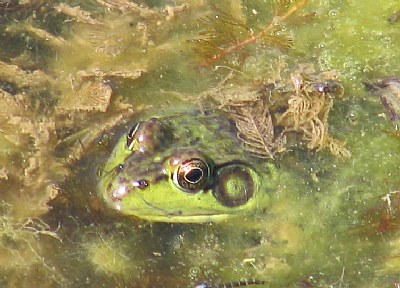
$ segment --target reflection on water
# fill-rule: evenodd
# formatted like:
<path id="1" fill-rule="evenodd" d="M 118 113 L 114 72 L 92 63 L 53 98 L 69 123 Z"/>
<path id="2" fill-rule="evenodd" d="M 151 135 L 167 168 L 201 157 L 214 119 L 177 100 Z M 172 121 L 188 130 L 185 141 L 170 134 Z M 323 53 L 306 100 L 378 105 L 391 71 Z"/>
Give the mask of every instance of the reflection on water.
<path id="1" fill-rule="evenodd" d="M 399 53 L 397 47 L 399 28 L 395 16 L 399 9 L 397 3 L 388 1 L 253 1 L 84 1 L 0 1 L 0 198 L 0 287 L 191 287 L 204 282 L 217 284 L 256 279 L 270 282 L 272 287 L 387 287 L 399 282 L 399 192 L 400 140 L 378 95 L 366 91 L 363 82 L 398 74 Z M 257 159 L 257 165 L 276 167 L 276 174 L 267 177 L 268 197 L 240 219 L 228 220 L 224 223 L 183 224 L 153 223 L 131 217 L 124 217 L 106 208 L 97 196 L 97 173 L 109 155 L 116 138 L 114 127 L 128 123 L 141 115 L 161 115 L 169 110 L 217 107 L 246 121 L 267 112 L 272 116 L 254 125 L 259 135 L 246 143 L 263 143 L 266 160 Z M 398 105 L 397 90 L 387 90 L 385 98 Z M 268 99 L 268 107 L 250 106 L 260 99 Z M 331 93 L 335 87 L 344 87 L 344 93 Z M 219 146 L 215 143 L 206 143 L 216 151 Z M 335 153 L 333 147 L 352 154 Z M 196 116 L 189 127 L 196 129 Z M 236 124 L 242 135 L 244 126 Z"/>

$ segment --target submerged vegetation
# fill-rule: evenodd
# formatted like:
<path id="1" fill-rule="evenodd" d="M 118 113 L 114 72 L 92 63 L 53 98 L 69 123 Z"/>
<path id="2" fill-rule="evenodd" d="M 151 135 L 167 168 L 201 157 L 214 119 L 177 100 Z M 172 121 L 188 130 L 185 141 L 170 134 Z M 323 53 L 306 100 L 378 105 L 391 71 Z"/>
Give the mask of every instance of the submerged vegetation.
<path id="1" fill-rule="evenodd" d="M 398 75 L 398 6 L 386 1 L 239 1 L 155 1 L 107 0 L 79 1 L 0 1 L 0 287 L 193 287 L 200 283 L 245 283 L 245 279 L 267 280 L 269 287 L 381 287 L 398 285 L 400 245 L 399 181 L 397 175 L 400 169 L 398 119 L 400 103 L 398 78 L 385 76 Z M 230 118 L 244 147 L 259 158 L 262 163 L 279 167 L 279 172 L 270 184 L 276 188 L 269 196 L 268 205 L 256 213 L 232 223 L 195 225 L 150 223 L 109 213 L 96 198 L 96 185 L 86 172 L 97 167 L 100 161 L 88 164 L 85 156 L 98 150 L 108 152 L 108 130 L 141 115 L 158 115 L 167 109 L 221 110 Z M 372 91 L 372 95 L 365 91 L 363 81 Z"/>
<path id="2" fill-rule="evenodd" d="M 304 146 L 312 150 L 328 149 L 333 155 L 346 158 L 350 158 L 351 152 L 344 147 L 344 143 L 333 138 L 328 132 L 329 125 L 328 120 L 330 111 L 333 106 L 334 101 L 340 101 L 344 93 L 343 85 L 337 80 L 337 71 L 326 71 L 322 73 L 316 73 L 313 67 L 305 65 L 291 72 L 287 80 L 278 80 L 237 87 L 232 84 L 230 78 L 231 74 L 216 88 L 206 91 L 197 96 L 175 93 L 180 98 L 196 102 L 204 109 L 220 109 L 228 112 L 236 124 L 238 131 L 238 137 L 249 151 L 262 158 L 274 158 L 275 154 L 285 152 L 290 148 Z"/>
<path id="3" fill-rule="evenodd" d="M 294 14 L 300 11 L 307 4 L 308 0 L 294 1 L 279 0 L 274 2 L 275 14 L 272 18 L 271 22 L 259 31 L 250 27 L 245 23 L 220 9 L 216 8 L 217 14 L 210 17 L 202 18 L 200 26 L 209 28 L 200 33 L 200 38 L 192 40 L 197 45 L 196 49 L 201 56 L 205 58 L 203 65 L 208 66 L 235 52 L 242 53 L 246 47 L 257 42 L 263 47 L 271 47 L 276 46 L 280 48 L 287 48 L 292 46 L 293 39 L 290 35 L 286 35 L 283 23 Z M 254 14 L 258 13 L 256 9 L 250 11 Z"/>

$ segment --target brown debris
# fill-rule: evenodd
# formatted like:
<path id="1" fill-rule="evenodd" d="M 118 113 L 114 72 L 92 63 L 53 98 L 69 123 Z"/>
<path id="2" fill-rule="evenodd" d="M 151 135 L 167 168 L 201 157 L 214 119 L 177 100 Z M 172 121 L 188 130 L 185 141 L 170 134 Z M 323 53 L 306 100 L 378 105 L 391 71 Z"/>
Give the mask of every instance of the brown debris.
<path id="1" fill-rule="evenodd" d="M 53 8 L 59 13 L 63 13 L 73 18 L 78 22 L 89 24 L 99 24 L 102 23 L 98 20 L 92 17 L 91 13 L 88 11 L 83 10 L 78 6 L 73 7 L 69 6 L 64 3 L 60 3 Z"/>
<path id="2" fill-rule="evenodd" d="M 332 154 L 342 157 L 350 157 L 351 153 L 345 148 L 343 143 L 334 139 L 329 135 L 328 130 L 329 125 L 328 122 L 329 112 L 333 105 L 333 97 L 337 92 L 341 94 L 344 90 L 335 88 L 342 86 L 339 84 L 332 86 L 331 82 L 325 82 L 327 86 L 320 86 L 323 88 L 314 85 L 315 83 L 306 78 L 300 79 L 297 75 L 291 79 L 297 79 L 294 82 L 295 92 L 291 94 L 288 101 L 286 111 L 277 117 L 277 125 L 284 127 L 285 133 L 290 132 L 298 132 L 303 135 L 303 139 L 307 141 L 307 148 L 311 149 L 320 150 L 326 148 L 330 150 Z M 331 87 L 335 87 L 333 93 L 329 93 Z M 319 89 L 314 89 L 315 86 Z"/>
<path id="3" fill-rule="evenodd" d="M 110 71 L 105 71 L 98 69 L 92 69 L 94 70 L 82 71 L 78 71 L 74 77 L 71 76 L 71 84 L 73 92 L 73 96 L 64 96 L 57 108 L 58 112 L 75 110 L 76 111 L 92 111 L 105 112 L 110 105 L 113 92 L 111 86 L 104 80 L 117 79 L 136 79 L 140 77 L 145 73 L 145 69 L 139 69 L 131 71 L 126 70 Z"/>
<path id="4" fill-rule="evenodd" d="M 13 117 L 11 116 L 26 114 L 28 109 L 29 105 L 27 102 L 26 96 L 21 94 L 15 95 L 13 95 L 1 89 L 0 90 L 0 118 L 8 119 L 8 117 Z"/>
<path id="5" fill-rule="evenodd" d="M 63 47 L 68 44 L 67 43 L 64 38 L 63 38 L 59 36 L 55 36 L 45 30 L 34 27 L 31 25 L 25 25 L 25 27 L 26 31 L 31 33 L 41 40 L 45 43 L 47 43 L 46 42 L 55 47 Z"/>
<path id="6" fill-rule="evenodd" d="M 18 66 L 5 63 L 5 62 L 0 61 L 0 80 L 8 82 L 13 83 L 20 88 L 40 88 L 42 89 L 48 85 L 53 79 L 42 71 L 38 70 L 32 71 L 26 71 L 19 68 Z"/>
<path id="7" fill-rule="evenodd" d="M 17 201 L 31 204 L 23 209 L 18 209 L 18 216 L 22 219 L 26 217 L 42 215 L 48 211 L 46 204 L 53 196 L 50 187 L 52 186 L 51 181 L 56 180 L 49 175 L 55 176 L 56 171 L 60 172 L 57 162 L 52 157 L 52 149 L 51 140 L 55 136 L 54 122 L 48 119 L 42 121 L 37 119 L 33 121 L 26 117 L 22 116 L 6 116 L 7 120 L 3 122 L 2 127 L 7 128 L 4 132 L 4 137 L 16 146 L 24 148 L 21 154 L 23 161 L 22 167 L 9 167 L 7 177 L 5 180 L 9 181 L 10 175 L 14 179 L 19 179 L 22 188 L 15 195 L 18 200 L 14 199 L 10 202 Z"/>
<path id="8" fill-rule="evenodd" d="M 173 94 L 187 101 L 197 103 L 204 109 L 221 109 L 229 112 L 236 123 L 238 131 L 238 136 L 249 151 L 262 158 L 275 158 L 276 154 L 286 151 L 288 147 L 299 144 L 288 140 L 290 135 L 300 135 L 300 141 L 297 137 L 290 137 L 301 143 L 305 142 L 305 146 L 309 149 L 314 150 L 328 149 L 335 156 L 347 158 L 352 155 L 345 147 L 343 142 L 335 139 L 329 134 L 329 113 L 333 105 L 334 98 L 338 100 L 343 96 L 343 86 L 337 80 L 337 73 L 330 71 L 317 74 L 309 67 L 305 65 L 299 67 L 299 72 L 291 73 L 291 82 L 281 82 L 242 86 L 228 84 L 233 77 L 232 72 L 216 87 L 195 96 L 177 93 Z"/>
<path id="9" fill-rule="evenodd" d="M 27 143 L 27 137 L 32 131 L 33 123 L 29 119 L 31 113 L 29 110 L 29 105 L 26 100 L 26 96 L 21 94 L 13 95 L 5 91 L 0 90 L 0 129 L 3 135 L 6 139 L 12 143 L 17 146 L 23 145 Z"/>
<path id="10" fill-rule="evenodd" d="M 213 91 L 212 97 L 220 103 L 219 108 L 222 109 L 229 106 L 243 106 L 244 103 L 249 102 L 257 101 L 260 97 L 254 87 L 248 86 L 242 87 L 239 89 L 233 86 L 226 87 L 219 87 Z M 206 94 L 203 96 L 211 96 L 210 94 Z"/>
<path id="11" fill-rule="evenodd" d="M 81 158 L 87 150 L 90 144 L 92 144 L 99 136 L 103 131 L 107 131 L 118 124 L 119 124 L 128 119 L 133 115 L 140 112 L 144 107 L 135 107 L 135 109 L 132 108 L 126 109 L 123 111 L 116 113 L 110 117 L 106 118 L 103 123 L 95 123 L 89 127 L 79 132 L 78 135 L 73 135 L 70 137 L 63 139 L 60 143 L 72 142 L 71 145 L 69 154 L 67 158 L 73 161 Z"/>
<path id="12" fill-rule="evenodd" d="M 41 119 L 35 112 L 35 108 L 30 105 L 29 96 L 24 94 L 13 95 L 0 89 L 0 107 L 4 107 L 0 110 L 0 130 L 3 137 L 16 147 L 20 147 L 21 151 L 18 155 L 22 161 L 22 165 L 17 166 L 13 165 L 3 168 L 2 173 L 1 180 L 6 181 L 11 184 L 12 181 L 16 181 L 21 185 L 19 190 L 16 186 L 12 199 L 7 199 L 12 205 L 16 200 L 19 205 L 25 205 L 18 202 L 30 203 L 29 207 L 22 208 L 15 212 L 23 220 L 25 217 L 42 215 L 48 211 L 46 203 L 52 196 L 50 192 L 51 181 L 55 179 L 49 176 L 54 176 L 55 171 L 60 171 L 57 166 L 57 162 L 52 158 L 53 148 L 51 141 L 54 141 L 55 133 L 55 128 L 54 121 L 50 118 Z M 14 70 L 20 73 L 20 77 L 30 78 L 18 69 L 14 67 L 7 66 L 11 71 L 15 68 Z"/>
<path id="13" fill-rule="evenodd" d="M 333 104 L 333 100 L 323 95 L 312 95 L 312 97 L 308 97 L 308 92 L 305 96 L 302 92 L 291 95 L 288 101 L 288 107 L 286 111 L 278 118 L 278 124 L 288 125 L 290 124 L 294 129 L 298 129 L 314 119 L 319 119 L 324 122 L 328 121 L 327 120 L 328 114 Z"/>
<path id="14" fill-rule="evenodd" d="M 119 41 L 120 39 L 116 38 L 112 33 L 108 35 L 107 31 L 102 28 L 97 29 L 93 29 L 92 31 L 85 31 L 90 35 L 85 35 L 81 38 L 81 42 L 84 46 L 88 42 L 94 46 L 94 50 L 98 53 L 105 54 L 111 56 L 118 56 L 124 49 Z"/>
<path id="15" fill-rule="evenodd" d="M 173 91 L 160 91 L 163 93 L 170 94 L 182 99 L 182 100 L 189 101 L 200 106 L 202 108 L 209 108 L 209 107 L 223 110 L 230 108 L 228 107 L 241 106 L 239 107 L 245 106 L 252 102 L 257 101 L 261 98 L 258 90 L 254 86 L 248 85 L 243 85 L 241 86 L 228 83 L 233 77 L 234 73 L 230 73 L 215 87 L 211 88 L 203 92 L 196 95 L 192 95 Z"/>
<path id="16" fill-rule="evenodd" d="M 243 142 L 246 149 L 261 158 L 269 158 L 273 159 L 276 153 L 280 153 L 286 150 L 284 146 L 286 143 L 286 136 L 282 134 L 278 136 L 275 135 L 274 128 L 271 115 L 266 104 L 262 101 L 256 101 L 245 106 L 239 107 L 233 107 L 233 110 L 229 110 L 235 121 L 237 129 L 237 137 Z"/>
<path id="17" fill-rule="evenodd" d="M 15 25 L 10 25 L 4 30 L 7 32 L 11 33 L 18 34 L 22 32 L 27 32 L 31 34 L 35 37 L 42 41 L 43 43 L 47 43 L 54 47 L 60 48 L 66 45 L 67 45 L 67 43 L 64 38 L 60 37 L 61 36 L 56 36 L 42 29 L 33 26 L 29 24 L 13 24 Z"/>
<path id="18" fill-rule="evenodd" d="M 47 118 L 45 122 L 36 120 L 34 122 L 27 118 L 16 116 L 12 116 L 7 123 L 16 127 L 18 127 L 20 132 L 18 134 L 14 133 L 10 135 L 5 135 L 6 138 L 10 140 L 14 140 L 13 143 L 17 145 L 24 143 L 18 138 L 25 134 L 30 136 L 33 140 L 33 145 L 29 148 L 34 151 L 28 160 L 28 166 L 24 170 L 25 175 L 24 180 L 26 186 L 31 186 L 32 183 L 37 182 L 38 178 L 37 178 L 40 174 L 44 175 L 43 170 L 50 168 L 46 165 L 44 165 L 40 162 L 44 159 L 43 157 L 49 153 L 51 153 L 49 149 L 49 144 L 52 137 L 54 138 L 55 128 L 54 122 Z M 17 138 L 15 140 L 11 137 Z"/>
<path id="19" fill-rule="evenodd" d="M 374 82 L 369 81 L 365 81 L 365 87 L 369 90 L 375 95 L 379 97 L 385 109 L 390 120 L 394 122 L 398 127 L 400 120 L 400 77 L 394 76 L 390 77 L 386 77 L 373 81 Z"/>
<path id="20" fill-rule="evenodd" d="M 397 11 L 391 15 L 387 18 L 388 23 L 393 25 L 394 24 L 398 23 L 400 20 L 400 11 Z"/>
<path id="21" fill-rule="evenodd" d="M 173 20 L 181 14 L 187 13 L 189 9 L 189 5 L 185 3 L 178 6 L 171 6 L 167 5 L 163 10 L 167 15 L 165 20 L 169 21 Z"/>
<path id="22" fill-rule="evenodd" d="M 144 69 L 137 69 L 132 71 L 128 70 L 102 71 L 104 70 L 98 69 L 93 69 L 91 70 L 85 71 L 81 71 L 77 72 L 77 74 L 78 78 L 82 79 L 87 78 L 97 78 L 101 80 L 108 78 L 116 78 L 131 79 L 133 80 L 141 77 L 147 71 Z"/>
<path id="23" fill-rule="evenodd" d="M 0 169 L 0 181 L 3 180 L 7 181 L 9 177 L 10 172 L 5 168 L 4 167 Z"/>
<path id="24" fill-rule="evenodd" d="M 120 10 L 121 12 L 126 13 L 131 11 L 139 13 L 141 17 L 148 18 L 154 16 L 156 16 L 158 13 L 146 7 L 132 2 L 128 0 L 96 0 L 98 3 L 110 9 Z"/>
<path id="25" fill-rule="evenodd" d="M 65 97 L 57 108 L 60 110 L 76 110 L 89 111 L 94 110 L 102 112 L 105 112 L 108 107 L 109 107 L 111 99 L 112 91 L 111 86 L 107 85 L 100 81 L 87 81 L 82 83 L 76 91 L 75 89 L 75 97 Z"/>

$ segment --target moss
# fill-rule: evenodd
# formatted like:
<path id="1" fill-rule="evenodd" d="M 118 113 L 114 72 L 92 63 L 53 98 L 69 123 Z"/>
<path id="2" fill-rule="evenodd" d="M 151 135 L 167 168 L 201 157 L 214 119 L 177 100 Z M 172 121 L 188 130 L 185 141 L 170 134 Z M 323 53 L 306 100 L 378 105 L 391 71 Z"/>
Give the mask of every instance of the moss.
<path id="1" fill-rule="evenodd" d="M 386 20 L 397 8 L 395 1 L 312 1 L 284 25 L 285 33 L 294 36 L 293 49 L 267 49 L 262 45 L 243 50 L 243 54 L 224 65 L 199 68 L 200 62 L 185 40 L 194 38 L 202 28 L 196 20 L 211 14 L 211 1 L 191 1 L 190 11 L 170 22 L 161 10 L 166 1 L 146 1 L 155 7 L 148 19 L 136 11 L 107 10 L 94 0 L 84 6 L 101 25 L 77 24 L 73 18 L 57 15 L 50 4 L 39 1 L 43 9 L 27 9 L 7 14 L 0 26 L 4 38 L 1 44 L 2 73 L 0 82 L 11 83 L 12 88 L 3 87 L 9 94 L 23 93 L 30 103 L 40 103 L 21 114 L 32 122 L 36 122 L 35 114 L 52 117 L 53 108 L 58 106 L 57 98 L 74 102 L 75 86 L 71 84 L 79 72 L 99 68 L 103 71 L 126 71 L 145 69 L 148 73 L 141 78 L 125 80 L 95 79 L 110 88 L 109 97 L 122 96 L 135 107 L 145 102 L 159 109 L 178 105 L 173 92 L 199 93 L 217 85 L 232 73 L 232 85 L 251 86 L 272 79 L 277 88 L 299 62 L 314 63 L 320 71 L 339 69 L 345 93 L 342 101 L 334 100 L 334 106 L 330 112 L 330 131 L 335 138 L 344 140 L 352 155 L 348 160 L 337 159 L 322 151 L 315 153 L 299 147 L 290 148 L 286 155 L 275 160 L 279 177 L 273 181 L 264 207 L 253 216 L 250 212 L 237 222 L 217 225 L 145 225 L 137 219 L 121 218 L 105 210 L 95 196 L 96 188 L 85 169 L 77 168 L 63 185 L 72 187 L 47 216 L 50 227 L 39 221 L 27 222 L 33 212 L 29 208 L 43 196 L 43 187 L 27 187 L 22 184 L 29 158 L 23 152 L 39 150 L 31 141 L 20 141 L 21 147 L 9 141 L 10 130 L 8 113 L 0 127 L 0 166 L 7 168 L 1 171 L 1 200 L 12 200 L 14 211 L 20 211 L 18 219 L 9 210 L 0 215 L 0 287 L 48 286 L 77 287 L 192 287 L 199 281 L 222 283 L 247 278 L 270 280 L 273 286 L 356 287 L 391 287 L 399 267 L 399 236 L 396 227 L 391 230 L 378 229 L 388 214 L 382 212 L 382 197 L 399 189 L 399 140 L 382 131 L 392 129 L 377 98 L 364 92 L 361 81 L 365 78 L 398 73 L 399 53 L 397 40 L 398 24 L 389 25 Z M 232 1 L 230 6 L 220 2 L 222 7 L 257 31 L 262 31 L 272 18 L 274 11 L 262 1 Z M 43 31 L 63 37 L 67 44 L 62 47 L 45 41 L 36 34 Z M 62 157 L 51 159 L 51 140 L 41 168 L 57 161 L 66 163 Z M 76 165 L 85 165 L 94 171 L 98 162 L 90 164 L 80 161 Z M 44 30 L 27 34 L 27 25 Z M 389 219 L 389 224 L 398 224 L 397 219 Z M 48 184 L 60 175 L 51 175 Z M 7 31 L 8 20 L 14 24 Z M 17 133 L 20 127 L 11 127 Z"/>

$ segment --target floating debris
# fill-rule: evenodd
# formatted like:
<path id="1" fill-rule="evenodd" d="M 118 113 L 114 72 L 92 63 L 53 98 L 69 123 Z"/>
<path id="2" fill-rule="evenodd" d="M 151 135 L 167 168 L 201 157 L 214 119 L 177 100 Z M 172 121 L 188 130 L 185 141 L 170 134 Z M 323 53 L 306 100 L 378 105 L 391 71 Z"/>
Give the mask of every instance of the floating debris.
<path id="1" fill-rule="evenodd" d="M 287 107 L 285 111 L 277 117 L 277 125 L 284 127 L 285 133 L 292 132 L 302 133 L 303 139 L 307 141 L 307 148 L 319 150 L 327 147 L 334 155 L 347 158 L 352 154 L 344 147 L 344 143 L 332 138 L 328 133 L 328 121 L 329 113 L 333 105 L 333 98 L 340 98 L 345 91 L 338 81 L 329 80 L 313 82 L 310 77 L 304 76 L 300 76 L 304 79 L 300 80 L 297 76 L 290 78 L 298 80 L 293 83 L 295 89 L 295 93 L 291 93 L 287 102 Z"/>
<path id="2" fill-rule="evenodd" d="M 26 88 L 45 89 L 54 79 L 40 70 L 28 71 L 23 70 L 17 66 L 0 61 L 0 81 L 4 81 L 15 84 L 19 88 Z"/>
<path id="3" fill-rule="evenodd" d="M 345 143 L 333 138 L 329 133 L 328 117 L 334 101 L 342 99 L 344 92 L 344 88 L 337 80 L 337 71 L 329 71 L 318 73 L 306 66 L 299 66 L 300 72 L 293 72 L 290 76 L 291 82 L 276 82 L 256 83 L 252 85 L 233 85 L 228 82 L 234 77 L 231 73 L 217 86 L 197 95 L 190 95 L 174 92 L 170 93 L 184 100 L 196 103 L 203 109 L 219 109 L 229 112 L 233 120 L 235 120 L 238 131 L 238 135 L 249 151 L 263 158 L 273 158 L 277 154 L 287 151 L 289 147 L 298 146 L 305 141 L 307 149 L 316 150 L 327 149 L 335 156 L 346 158 L 351 156 L 350 151 L 345 148 Z M 300 139 L 291 135 L 301 135 Z"/>
<path id="4" fill-rule="evenodd" d="M 286 143 L 286 136 L 281 133 L 278 137 L 275 133 L 271 115 L 263 100 L 250 103 L 248 105 L 236 107 L 232 107 L 229 111 L 235 122 L 238 131 L 237 133 L 238 137 L 244 144 L 245 148 L 260 158 L 269 158 L 273 159 L 276 153 L 280 153 L 286 150 L 284 146 Z"/>
<path id="5" fill-rule="evenodd" d="M 100 24 L 102 23 L 98 20 L 92 17 L 92 14 L 88 11 L 82 10 L 79 6 L 71 7 L 64 3 L 59 3 L 59 4 L 54 7 L 54 8 L 57 12 L 66 14 L 74 19 L 78 22 L 89 24 Z"/>
<path id="6" fill-rule="evenodd" d="M 242 287 L 247 287 L 255 285 L 267 285 L 268 283 L 268 281 L 259 280 L 255 279 L 251 279 L 249 280 L 245 279 L 240 281 L 232 282 L 221 284 L 216 284 L 206 283 L 206 282 L 196 285 L 195 288 L 215 288 Z"/>
<path id="7" fill-rule="evenodd" d="M 110 71 L 104 71 L 100 69 L 91 69 L 93 70 L 79 71 L 74 76 L 70 76 L 71 87 L 73 91 L 72 95 L 67 95 L 62 98 L 57 108 L 58 112 L 63 111 L 67 112 L 68 111 L 94 111 L 105 112 L 110 105 L 113 91 L 109 80 L 116 79 L 129 79 L 134 80 L 139 78 L 146 73 L 146 69 L 138 69 L 131 71 L 126 70 Z"/>
<path id="8" fill-rule="evenodd" d="M 108 85 L 100 81 L 86 81 L 77 86 L 74 90 L 74 97 L 67 97 L 63 98 L 57 108 L 58 111 L 67 110 L 96 111 L 105 112 L 110 104 L 112 92 L 112 88 Z"/>
<path id="9" fill-rule="evenodd" d="M 379 97 L 387 113 L 390 120 L 394 121 L 397 127 L 400 123 L 400 78 L 395 76 L 391 77 L 385 77 L 381 79 L 374 81 L 365 81 L 364 83 L 367 88 Z"/>
<path id="10" fill-rule="evenodd" d="M 178 15 L 187 13 L 189 9 L 189 5 L 187 4 L 183 4 L 176 6 L 172 6 L 168 5 L 162 10 L 167 14 L 166 19 L 168 21 L 174 20 Z"/>
<path id="11" fill-rule="evenodd" d="M 389 16 L 387 20 L 389 24 L 393 24 L 391 25 L 395 24 L 400 21 L 400 11 L 398 11 Z"/>
<path id="12" fill-rule="evenodd" d="M 42 41 L 42 43 L 46 43 L 49 44 L 54 47 L 58 47 L 60 48 L 68 44 L 65 40 L 65 39 L 59 36 L 56 36 L 50 33 L 45 30 L 32 26 L 34 25 L 28 24 L 13 24 L 15 25 L 10 25 L 4 30 L 9 33 L 19 34 L 25 32 L 32 34 L 34 36 Z"/>
<path id="13" fill-rule="evenodd" d="M 137 12 L 139 13 L 141 17 L 147 18 L 158 15 L 158 13 L 151 9 L 143 5 L 140 5 L 132 2 L 128 0 L 96 0 L 98 3 L 108 8 L 109 9 L 119 10 L 124 13 L 131 12 Z"/>
<path id="14" fill-rule="evenodd" d="M 146 73 L 146 69 L 126 70 L 116 70 L 114 71 L 110 70 L 108 71 L 104 71 L 100 69 L 93 69 L 91 70 L 85 71 L 81 71 L 77 72 L 77 76 L 82 79 L 85 78 L 99 78 L 100 80 L 114 78 L 132 79 L 133 80 L 137 79 L 142 76 Z"/>

